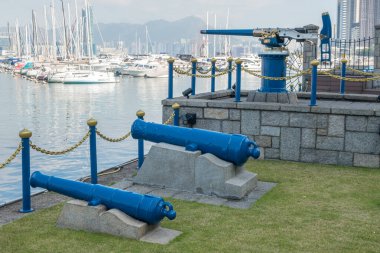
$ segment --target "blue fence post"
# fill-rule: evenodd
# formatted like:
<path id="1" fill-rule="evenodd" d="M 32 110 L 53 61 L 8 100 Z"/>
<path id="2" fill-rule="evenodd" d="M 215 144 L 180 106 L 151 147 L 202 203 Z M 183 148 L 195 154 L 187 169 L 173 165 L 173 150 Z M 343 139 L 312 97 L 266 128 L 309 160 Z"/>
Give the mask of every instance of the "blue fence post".
<path id="1" fill-rule="evenodd" d="M 317 83 L 318 69 L 319 61 L 317 60 L 313 60 L 311 63 L 312 67 L 311 88 L 311 93 L 310 106 L 316 106 L 317 88 Z"/>
<path id="2" fill-rule="evenodd" d="M 179 113 L 180 105 L 178 103 L 174 103 L 172 106 L 172 108 L 174 111 L 174 116 L 173 125 L 175 126 L 179 126 Z"/>
<path id="3" fill-rule="evenodd" d="M 91 176 L 91 183 L 93 184 L 97 184 L 97 157 L 96 138 L 96 128 L 97 122 L 96 120 L 91 118 L 87 122 L 88 127 L 89 125 L 90 137 L 90 156 Z"/>
<path id="4" fill-rule="evenodd" d="M 142 139 L 138 139 L 138 169 L 140 169 L 144 161 L 144 140 Z M 144 120 L 145 112 L 141 110 L 140 110 L 136 112 L 136 117 L 137 115 L 138 119 Z"/>
<path id="5" fill-rule="evenodd" d="M 169 58 L 167 61 L 169 66 L 168 67 L 168 95 L 168 99 L 172 99 L 173 97 L 173 67 L 175 59 L 173 58 Z"/>
<path id="6" fill-rule="evenodd" d="M 215 82 L 216 66 L 216 60 L 217 59 L 213 58 L 211 60 L 211 66 L 212 64 L 211 69 L 211 92 L 215 92 Z"/>
<path id="7" fill-rule="evenodd" d="M 228 85 L 227 89 L 230 90 L 232 89 L 232 66 L 233 58 L 231 57 L 229 57 L 227 61 L 228 61 Z"/>
<path id="8" fill-rule="evenodd" d="M 341 61 L 342 65 L 341 72 L 341 77 L 344 78 L 346 77 L 346 69 L 348 60 L 346 59 L 342 59 Z M 341 94 L 345 94 L 345 87 L 346 81 L 342 79 L 341 78 L 340 85 L 340 92 Z"/>
<path id="9" fill-rule="evenodd" d="M 236 79 L 235 96 L 235 102 L 240 102 L 241 83 L 241 65 L 243 61 L 240 59 L 238 59 L 235 61 L 236 65 Z"/>
<path id="10" fill-rule="evenodd" d="M 24 213 L 28 213 L 34 211 L 31 207 L 31 199 L 30 178 L 30 137 L 32 136 L 32 132 L 26 129 L 23 130 L 19 132 L 19 137 L 21 138 L 22 146 L 22 197 L 23 195 L 22 202 L 22 207 L 19 211 L 19 212 Z"/>
<path id="11" fill-rule="evenodd" d="M 198 59 L 194 58 L 191 60 L 192 66 L 192 73 L 191 84 L 192 94 L 190 94 L 194 96 L 196 93 L 196 80 L 197 64 L 197 60 Z"/>

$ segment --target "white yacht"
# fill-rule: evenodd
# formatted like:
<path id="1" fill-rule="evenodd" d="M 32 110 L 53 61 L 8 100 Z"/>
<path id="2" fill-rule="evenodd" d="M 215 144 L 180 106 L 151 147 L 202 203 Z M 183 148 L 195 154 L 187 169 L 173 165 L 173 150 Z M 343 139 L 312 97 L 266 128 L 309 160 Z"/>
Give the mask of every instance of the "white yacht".
<path id="1" fill-rule="evenodd" d="M 114 73 L 108 72 L 104 72 L 92 71 L 86 72 L 82 71 L 80 72 L 71 72 L 67 73 L 65 77 L 63 79 L 63 83 L 66 84 L 86 84 L 107 83 L 116 83 L 121 81 L 116 77 L 115 77 Z"/>
<path id="2" fill-rule="evenodd" d="M 131 66 L 128 67 L 123 69 L 123 73 L 134 77 L 138 77 L 159 78 L 163 78 L 168 77 L 168 67 L 167 63 L 163 63 L 161 64 L 160 62 L 144 60 L 145 61 L 139 61 L 135 62 L 135 65 Z"/>

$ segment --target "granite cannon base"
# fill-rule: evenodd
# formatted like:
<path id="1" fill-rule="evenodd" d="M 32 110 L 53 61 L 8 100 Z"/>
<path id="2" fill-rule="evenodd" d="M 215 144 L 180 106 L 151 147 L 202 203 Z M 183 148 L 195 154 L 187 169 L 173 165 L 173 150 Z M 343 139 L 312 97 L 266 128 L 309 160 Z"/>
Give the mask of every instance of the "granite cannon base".
<path id="1" fill-rule="evenodd" d="M 241 199 L 254 189 L 257 185 L 257 175 L 247 171 L 242 167 L 235 166 L 234 164 L 224 161 L 213 155 L 208 153 L 202 155 L 200 151 L 186 151 L 184 147 L 172 145 L 164 143 L 153 145 L 137 175 L 134 179 L 134 183 L 139 184 L 169 188 L 209 195 L 217 195 L 215 196 L 231 199 Z"/>
<path id="2" fill-rule="evenodd" d="M 71 200 L 65 204 L 59 217 L 56 225 L 61 228 L 67 228 L 77 230 L 82 230 L 92 232 L 109 234 L 126 238 L 144 241 L 147 242 L 161 244 L 166 244 L 181 234 L 181 232 L 160 227 L 159 224 L 151 225 L 135 219 L 117 209 L 112 209 L 108 210 L 104 205 L 92 206 L 88 206 L 87 202 L 79 200 Z"/>

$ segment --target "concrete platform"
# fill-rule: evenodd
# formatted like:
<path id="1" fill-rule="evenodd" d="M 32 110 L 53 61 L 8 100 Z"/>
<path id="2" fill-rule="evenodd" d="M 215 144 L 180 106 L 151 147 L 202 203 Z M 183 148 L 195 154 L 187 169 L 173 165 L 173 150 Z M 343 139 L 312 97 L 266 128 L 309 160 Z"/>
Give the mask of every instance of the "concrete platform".
<path id="1" fill-rule="evenodd" d="M 135 219 L 117 209 L 112 209 L 108 210 L 104 205 L 92 206 L 88 206 L 88 203 L 80 200 L 71 200 L 65 204 L 59 217 L 56 225 L 61 228 L 67 228 L 77 230 L 82 230 L 99 233 L 104 233 L 131 239 L 160 244 L 166 244 L 181 234 L 181 232 L 160 227 L 159 224 L 151 225 Z"/>

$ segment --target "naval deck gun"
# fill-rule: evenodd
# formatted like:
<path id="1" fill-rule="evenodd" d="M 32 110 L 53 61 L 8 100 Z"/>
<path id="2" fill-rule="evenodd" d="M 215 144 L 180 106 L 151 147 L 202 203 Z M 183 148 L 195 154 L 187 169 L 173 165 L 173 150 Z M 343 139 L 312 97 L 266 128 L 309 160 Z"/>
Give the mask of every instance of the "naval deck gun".
<path id="1" fill-rule="evenodd" d="M 286 87 L 286 80 L 270 80 L 270 77 L 278 78 L 279 77 L 286 77 L 286 58 L 289 54 L 289 53 L 286 47 L 292 39 L 298 42 L 303 42 L 316 40 L 320 40 L 321 58 L 322 63 L 331 61 L 331 39 L 332 33 L 331 20 L 328 12 L 322 14 L 323 27 L 320 33 L 310 33 L 304 28 L 268 28 L 246 29 L 205 30 L 201 30 L 201 34 L 216 35 L 241 36 L 246 36 L 259 38 L 259 42 L 267 48 L 263 52 L 258 55 L 262 58 L 262 76 L 269 77 L 269 79 L 263 78 L 260 90 L 258 91 L 265 92 L 273 92 L 282 93 L 287 92 Z"/>

